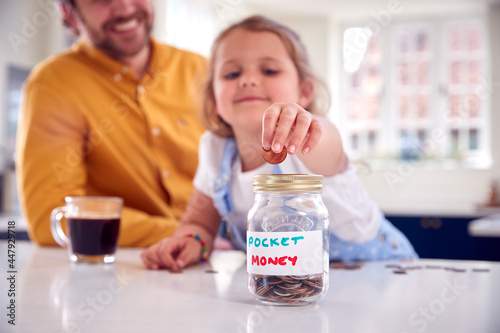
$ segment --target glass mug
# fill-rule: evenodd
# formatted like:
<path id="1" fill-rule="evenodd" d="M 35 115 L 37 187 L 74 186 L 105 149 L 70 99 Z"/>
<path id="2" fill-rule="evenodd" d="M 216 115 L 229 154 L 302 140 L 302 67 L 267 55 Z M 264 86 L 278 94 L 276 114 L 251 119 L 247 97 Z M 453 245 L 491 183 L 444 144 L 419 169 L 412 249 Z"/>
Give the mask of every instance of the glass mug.
<path id="1" fill-rule="evenodd" d="M 112 263 L 115 259 L 115 253 L 118 242 L 121 214 L 123 203 L 122 198 L 116 197 L 69 196 L 65 197 L 66 206 L 54 208 L 51 214 L 51 231 L 54 238 L 59 245 L 68 248 L 69 255 L 71 262 L 104 263 Z M 68 237 L 63 230 L 60 222 L 63 217 L 66 217 Z"/>

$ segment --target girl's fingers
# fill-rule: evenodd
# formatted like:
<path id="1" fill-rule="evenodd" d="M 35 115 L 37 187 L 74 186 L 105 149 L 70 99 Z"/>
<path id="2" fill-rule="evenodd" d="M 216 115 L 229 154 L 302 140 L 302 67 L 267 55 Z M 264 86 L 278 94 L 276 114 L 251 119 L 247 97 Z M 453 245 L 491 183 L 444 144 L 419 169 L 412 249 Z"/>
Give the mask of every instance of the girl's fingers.
<path id="1" fill-rule="evenodd" d="M 270 150 L 273 140 L 277 122 L 280 117 L 281 110 L 281 106 L 278 104 L 274 104 L 268 107 L 264 113 L 262 123 L 262 145 L 265 150 Z"/>
<path id="2" fill-rule="evenodd" d="M 146 254 L 144 250 L 141 254 L 141 258 L 145 267 L 149 269 L 157 269 L 158 267 L 155 262 L 149 259 L 147 254 Z"/>
<path id="3" fill-rule="evenodd" d="M 284 103 L 275 103 L 268 108 L 264 113 L 263 118 L 263 129 L 262 142 L 264 150 L 271 150 L 276 153 L 280 153 L 285 145 L 287 145 L 287 152 L 294 155 L 302 146 L 302 153 L 306 154 L 317 145 L 322 134 L 321 124 L 312 115 L 312 114 L 296 104 Z"/>
<path id="4" fill-rule="evenodd" d="M 179 265 L 178 255 L 185 250 L 188 239 L 181 237 L 170 237 L 163 240 L 153 245 L 141 253 L 141 258 L 146 267 L 150 269 L 169 268 L 182 268 Z"/>
<path id="5" fill-rule="evenodd" d="M 145 250 L 141 253 L 141 258 L 146 268 L 151 269 L 159 269 L 160 267 L 161 262 L 157 254 L 158 243 L 157 243 Z"/>
<path id="6" fill-rule="evenodd" d="M 178 255 L 176 259 L 177 263 L 180 269 L 190 264 L 194 264 L 200 261 L 201 251 L 201 244 L 197 241 L 192 239 L 187 239 L 194 242 L 196 242 L 189 246 L 184 247 L 184 248 Z"/>
<path id="7" fill-rule="evenodd" d="M 298 113 L 295 121 L 295 125 L 287 147 L 288 149 L 288 153 L 293 154 L 303 145 L 305 139 L 309 132 L 311 123 L 313 119 L 312 115 L 308 111 L 303 111 Z"/>
<path id="8" fill-rule="evenodd" d="M 323 133 L 323 130 L 321 125 L 319 121 L 318 120 L 313 118 L 311 124 L 309 128 L 308 136 L 302 148 L 302 152 L 304 155 L 309 153 L 318 143 Z"/>
<path id="9" fill-rule="evenodd" d="M 282 105 L 281 110 L 277 124 L 272 142 L 271 149 L 276 153 L 280 153 L 285 145 L 291 131 L 293 130 L 298 112 L 300 107 L 294 104 L 290 104 L 286 105 Z"/>
<path id="10" fill-rule="evenodd" d="M 172 268 L 176 269 L 179 268 L 183 268 L 188 262 L 179 261 L 180 257 L 184 251 L 190 247 L 196 247 L 198 241 L 184 237 L 173 237 L 168 239 L 164 244 L 158 251 L 158 255 L 161 261 L 162 266 L 168 268 Z"/>

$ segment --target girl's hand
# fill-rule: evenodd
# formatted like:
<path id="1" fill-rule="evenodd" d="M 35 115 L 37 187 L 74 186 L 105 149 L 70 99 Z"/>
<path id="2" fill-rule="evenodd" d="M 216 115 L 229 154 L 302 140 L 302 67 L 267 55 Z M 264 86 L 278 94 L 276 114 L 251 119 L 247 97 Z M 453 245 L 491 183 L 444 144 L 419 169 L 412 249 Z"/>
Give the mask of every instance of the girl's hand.
<path id="1" fill-rule="evenodd" d="M 141 253 L 141 258 L 147 269 L 159 269 L 163 268 L 172 269 L 180 269 L 185 267 L 190 264 L 196 263 L 200 261 L 201 246 L 200 242 L 190 237 L 183 237 L 175 236 L 166 238 L 152 245 Z"/>
<path id="2" fill-rule="evenodd" d="M 310 113 L 297 104 L 293 103 L 275 103 L 266 109 L 263 116 L 262 141 L 263 147 L 266 151 L 271 149 L 276 153 L 280 153 L 285 145 L 289 154 L 294 154 L 299 150 L 304 154 L 308 154 L 318 143 L 323 133 L 321 123 Z"/>

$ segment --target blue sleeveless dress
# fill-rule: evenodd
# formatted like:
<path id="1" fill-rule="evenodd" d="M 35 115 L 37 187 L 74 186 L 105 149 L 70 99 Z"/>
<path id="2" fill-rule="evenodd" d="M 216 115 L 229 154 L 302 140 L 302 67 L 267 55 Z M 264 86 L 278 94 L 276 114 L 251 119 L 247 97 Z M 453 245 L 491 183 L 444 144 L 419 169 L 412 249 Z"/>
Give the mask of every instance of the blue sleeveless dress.
<path id="1" fill-rule="evenodd" d="M 381 224 L 377 234 L 371 241 L 361 243 L 346 241 L 339 238 L 335 233 L 330 230 L 329 237 L 329 259 L 345 261 L 398 259 L 407 258 L 419 258 L 405 235 L 396 228 L 381 214 Z M 233 207 L 230 186 L 231 167 L 235 158 L 239 155 L 234 138 L 228 138 L 225 143 L 220 166 L 218 178 L 215 179 L 214 188 L 215 192 L 213 198 L 214 204 L 222 218 L 221 226 L 219 229 L 219 234 L 230 241 L 235 249 L 238 249 L 246 252 L 246 230 L 242 230 L 237 221 L 233 221 Z M 274 165 L 273 173 L 278 174 L 282 173 L 278 165 Z"/>

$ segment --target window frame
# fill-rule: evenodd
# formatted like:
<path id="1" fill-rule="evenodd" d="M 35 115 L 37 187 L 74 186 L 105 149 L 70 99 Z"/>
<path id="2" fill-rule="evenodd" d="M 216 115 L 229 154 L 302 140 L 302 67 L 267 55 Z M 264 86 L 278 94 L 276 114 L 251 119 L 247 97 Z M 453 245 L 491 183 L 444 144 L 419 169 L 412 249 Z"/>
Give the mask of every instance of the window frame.
<path id="1" fill-rule="evenodd" d="M 454 169 L 478 169 L 487 170 L 492 167 L 491 130 L 490 120 L 491 116 L 491 92 L 489 78 L 486 74 L 491 71 L 489 36 L 486 14 L 476 14 L 466 15 L 457 15 L 441 16 L 431 18 L 396 20 L 379 31 L 379 35 L 382 41 L 381 47 L 383 60 L 381 69 L 382 87 L 379 103 L 380 112 L 379 119 L 384 128 L 377 133 L 377 140 L 381 141 L 378 150 L 379 156 L 375 157 L 367 156 L 351 149 L 351 136 L 344 129 L 351 127 L 347 114 L 347 98 L 343 97 L 339 103 L 341 114 L 338 118 L 340 128 L 348 155 L 355 160 L 363 160 L 368 162 L 372 169 L 388 169 L 405 161 L 398 158 L 400 129 L 398 125 L 397 106 L 395 95 L 395 71 L 394 44 L 396 40 L 395 33 L 398 28 L 426 26 L 430 30 L 431 59 L 429 70 L 430 74 L 429 95 L 429 109 L 431 126 L 427 128 L 427 138 L 424 145 L 419 150 L 420 158 L 412 163 L 417 168 L 445 170 Z M 477 127 L 481 130 L 477 140 L 482 146 L 476 151 L 470 151 L 460 160 L 449 158 L 448 153 L 451 144 L 450 135 L 446 133 L 451 131 L 450 122 L 436 110 L 447 110 L 447 96 L 445 92 L 447 81 L 446 44 L 444 40 L 447 27 L 456 23 L 465 24 L 481 24 L 484 30 L 482 41 L 484 53 L 480 78 L 483 92 L 487 96 L 482 101 L 480 112 L 482 115 Z M 340 61 L 340 82 L 339 96 L 347 96 L 348 88 L 342 61 Z M 347 28 L 358 27 L 363 27 L 362 21 L 342 22 L 340 29 L 341 35 Z M 358 144 L 362 146 L 367 140 L 361 135 L 358 139 Z M 480 163 L 474 163 L 474 159 L 481 155 Z M 385 59 L 386 55 L 390 55 L 390 60 Z"/>

